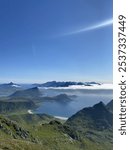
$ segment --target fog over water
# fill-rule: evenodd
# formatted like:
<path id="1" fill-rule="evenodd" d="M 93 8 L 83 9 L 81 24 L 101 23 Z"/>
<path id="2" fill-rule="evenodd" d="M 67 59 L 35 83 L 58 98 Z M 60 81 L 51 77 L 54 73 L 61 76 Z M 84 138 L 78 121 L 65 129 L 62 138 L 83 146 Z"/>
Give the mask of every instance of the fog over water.
<path id="1" fill-rule="evenodd" d="M 101 101 L 103 101 L 106 105 L 113 97 L 113 93 L 112 89 L 76 89 L 40 89 L 43 94 L 43 96 L 55 96 L 61 94 L 73 95 L 74 96 L 70 98 L 73 100 L 65 102 L 63 101 L 51 101 L 47 100 L 42 103 L 41 104 L 35 111 L 35 113 L 46 113 L 51 115 L 65 117 L 69 117 L 78 111 L 85 107 L 93 106 L 95 104 Z"/>

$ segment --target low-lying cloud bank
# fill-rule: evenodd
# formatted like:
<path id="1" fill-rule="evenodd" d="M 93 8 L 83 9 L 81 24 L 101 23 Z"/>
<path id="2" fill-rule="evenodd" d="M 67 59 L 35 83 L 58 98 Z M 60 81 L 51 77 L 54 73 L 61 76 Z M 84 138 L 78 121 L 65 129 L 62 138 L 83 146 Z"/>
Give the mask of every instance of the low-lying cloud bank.
<path id="1" fill-rule="evenodd" d="M 68 87 L 39 87 L 39 89 L 75 89 L 73 90 L 78 89 L 113 89 L 113 84 L 103 84 L 99 85 L 95 84 L 91 84 L 91 86 L 79 85 L 72 85 Z"/>

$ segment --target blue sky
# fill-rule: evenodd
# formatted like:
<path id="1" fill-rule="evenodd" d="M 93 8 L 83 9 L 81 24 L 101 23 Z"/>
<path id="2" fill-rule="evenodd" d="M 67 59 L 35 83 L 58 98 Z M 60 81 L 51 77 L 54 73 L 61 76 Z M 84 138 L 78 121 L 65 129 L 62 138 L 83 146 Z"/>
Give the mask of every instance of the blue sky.
<path id="1" fill-rule="evenodd" d="M 0 0 L 0 82 L 7 82 L 11 81 L 16 82 L 45 82 L 50 80 L 65 81 L 89 81 L 112 82 L 112 0 L 42 0 Z"/>

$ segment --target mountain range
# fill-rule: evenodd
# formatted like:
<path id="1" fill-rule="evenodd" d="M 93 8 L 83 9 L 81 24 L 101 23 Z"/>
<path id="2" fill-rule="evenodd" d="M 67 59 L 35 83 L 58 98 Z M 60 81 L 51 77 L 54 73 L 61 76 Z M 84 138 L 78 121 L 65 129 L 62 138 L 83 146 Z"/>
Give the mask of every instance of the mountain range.
<path id="1" fill-rule="evenodd" d="M 4 84 L 0 84 L 0 96 L 7 96 L 13 93 L 18 90 L 21 90 L 22 88 L 22 86 L 18 84 L 12 83 L 14 82 L 9 82 L 11 83 Z"/>
<path id="2" fill-rule="evenodd" d="M 29 109 L 34 109 L 38 106 L 31 100 L 25 99 L 17 99 L 19 100 L 11 99 L 13 100 L 9 99 L 10 100 L 2 100 L 4 101 L 0 100 L 0 113 L 2 114 L 6 114 L 16 112 L 22 111 L 20 112 L 27 111 Z"/>
<path id="3" fill-rule="evenodd" d="M 29 114 L 28 110 L 32 110 L 36 108 L 41 100 L 44 104 L 44 100 L 56 101 L 61 102 L 68 102 L 72 100 L 75 95 L 60 94 L 55 96 L 44 96 L 41 92 L 39 87 L 66 87 L 74 85 L 88 86 L 99 85 L 101 84 L 94 82 L 59 82 L 54 81 L 41 84 L 29 86 L 32 88 L 24 89 L 21 85 L 10 82 L 9 84 L 0 84 L 0 93 L 3 89 L 10 96 L 6 97 L 1 97 L 0 100 L 0 149 L 4 150 L 8 149 L 9 150 L 23 150 L 21 149 L 28 150 L 112 150 L 113 132 L 113 101 L 111 101 L 106 105 L 102 102 L 100 102 L 91 107 L 86 107 L 76 113 L 70 117 L 66 121 L 64 120 L 56 119 L 55 117 L 45 114 Z"/>
<path id="4" fill-rule="evenodd" d="M 60 120 L 56 120 L 55 118 L 45 114 L 16 114 L 0 116 L 0 140 L 1 138 L 0 148 L 3 149 L 22 150 L 23 148 L 26 150 L 52 150 L 50 149 L 57 150 L 108 150 L 112 150 L 112 137 L 113 139 L 112 132 L 113 116 L 111 111 L 113 106 L 113 101 L 112 101 L 106 105 L 102 102 L 97 103 L 92 107 L 86 107 L 70 117 L 67 121 L 64 122 Z"/>
<path id="5" fill-rule="evenodd" d="M 66 123 L 67 124 L 71 126 L 72 123 L 75 129 L 80 131 L 79 125 L 80 126 L 81 126 L 85 128 L 86 129 L 96 130 L 100 131 L 108 129 L 112 129 L 113 123 L 113 115 L 111 111 L 109 111 L 108 107 L 107 109 L 108 104 L 106 105 L 102 102 L 98 102 L 100 103 L 96 104 L 92 107 L 87 107 L 81 110 L 68 119 Z"/>
<path id="6" fill-rule="evenodd" d="M 11 87 L 22 87 L 20 85 L 12 82 L 8 83 L 2 84 L 0 84 L 0 88 L 1 88 L 4 87 L 2 88 Z"/>
<path id="7" fill-rule="evenodd" d="M 41 84 L 19 84 L 11 82 L 9 83 L 4 84 L 0 84 L 0 97 L 4 96 L 8 96 L 12 94 L 17 91 L 24 90 L 25 90 L 38 87 L 41 88 L 39 87 L 44 88 L 71 88 L 69 89 L 73 88 L 71 89 L 75 88 L 73 89 L 78 88 L 90 88 L 88 87 L 93 88 L 109 89 L 112 89 L 112 85 L 110 84 L 102 84 L 95 82 L 78 82 L 66 81 L 68 82 L 62 81 L 64 82 L 60 81 L 62 82 L 52 81 L 48 81 L 50 82 L 46 82 Z"/>
<path id="8" fill-rule="evenodd" d="M 91 86 L 94 84 L 100 85 L 100 83 L 94 82 L 71 82 L 73 81 L 64 82 L 50 81 L 51 82 L 47 82 L 42 84 L 33 84 L 34 86 L 43 87 L 68 87 L 74 85 L 78 85 Z"/>
<path id="9" fill-rule="evenodd" d="M 55 96 L 46 96 L 42 95 L 42 94 L 39 89 L 38 87 L 33 87 L 35 88 L 31 88 L 24 90 L 19 90 L 10 95 L 9 98 L 14 100 L 15 99 L 20 100 L 18 99 L 22 99 L 20 98 L 26 99 L 24 98 L 32 100 L 36 102 L 36 101 L 39 102 L 39 101 L 43 102 L 45 100 L 49 100 L 53 101 L 52 100 L 60 102 L 66 102 L 71 101 L 74 97 L 75 99 L 76 95 L 69 95 L 62 93 L 64 94 L 60 94 Z"/>

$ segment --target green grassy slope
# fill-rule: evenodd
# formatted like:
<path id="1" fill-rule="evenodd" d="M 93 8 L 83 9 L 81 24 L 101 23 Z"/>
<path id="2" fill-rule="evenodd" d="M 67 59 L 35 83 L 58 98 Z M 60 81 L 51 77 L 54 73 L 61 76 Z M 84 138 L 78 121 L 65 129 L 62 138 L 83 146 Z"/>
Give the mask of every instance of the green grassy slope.
<path id="1" fill-rule="evenodd" d="M 0 149 L 5 150 L 112 150 L 112 114 L 106 107 L 103 103 L 99 103 L 92 107 L 86 108 L 78 112 L 67 120 L 65 123 L 58 119 L 57 121 L 54 117 L 44 114 L 16 114 L 12 115 L 0 116 Z"/>
<path id="2" fill-rule="evenodd" d="M 14 100 L 7 100 L 9 101 L 5 100 L 7 101 L 0 101 L 0 113 L 5 113 L 9 114 L 7 113 L 18 111 L 16 112 L 26 110 L 34 108 L 36 108 L 36 106 L 34 102 L 30 100 L 16 100 L 18 101 Z"/>

